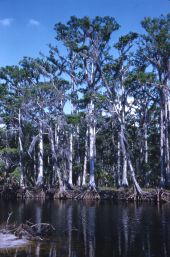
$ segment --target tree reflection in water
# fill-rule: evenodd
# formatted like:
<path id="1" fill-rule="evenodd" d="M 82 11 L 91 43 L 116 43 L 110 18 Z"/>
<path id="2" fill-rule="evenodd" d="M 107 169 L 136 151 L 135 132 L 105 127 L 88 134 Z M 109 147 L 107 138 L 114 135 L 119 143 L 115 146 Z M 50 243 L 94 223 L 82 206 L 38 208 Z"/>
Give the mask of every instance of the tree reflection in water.
<path id="1" fill-rule="evenodd" d="M 9 209 L 13 211 L 13 219 L 19 223 L 24 222 L 29 218 L 33 222 L 47 222 L 52 224 L 56 229 L 54 235 L 47 241 L 37 242 L 33 242 L 23 248 L 17 249 L 6 249 L 0 250 L 0 257 L 90 257 L 154 257 L 170 257 L 170 225 L 169 221 L 170 213 L 170 206 L 166 205 L 157 205 L 143 204 L 139 205 L 133 204 L 116 204 L 109 202 L 57 201 L 51 202 L 29 201 L 25 201 L 25 203 L 21 202 L 9 203 L 0 202 L 1 218 L 6 217 Z"/>

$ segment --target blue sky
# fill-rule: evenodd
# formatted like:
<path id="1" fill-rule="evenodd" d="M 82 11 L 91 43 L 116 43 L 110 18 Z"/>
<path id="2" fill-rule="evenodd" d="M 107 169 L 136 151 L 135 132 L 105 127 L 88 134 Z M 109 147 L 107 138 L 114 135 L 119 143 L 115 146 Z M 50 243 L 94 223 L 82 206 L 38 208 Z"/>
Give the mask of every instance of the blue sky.
<path id="1" fill-rule="evenodd" d="M 140 21 L 147 16 L 156 17 L 162 14 L 167 14 L 170 10 L 170 0 L 82 0 L 6 0 L 0 0 L 0 66 L 17 64 L 23 56 L 37 57 L 40 51 L 44 53 L 48 53 L 48 44 L 50 43 L 54 44 L 55 42 L 54 38 L 55 34 L 53 28 L 55 23 L 68 21 L 71 15 L 75 15 L 79 17 L 87 16 L 91 17 L 95 17 L 96 15 L 103 16 L 107 15 L 115 17 L 121 27 L 117 35 L 121 35 L 130 31 L 136 31 L 141 32 Z"/>

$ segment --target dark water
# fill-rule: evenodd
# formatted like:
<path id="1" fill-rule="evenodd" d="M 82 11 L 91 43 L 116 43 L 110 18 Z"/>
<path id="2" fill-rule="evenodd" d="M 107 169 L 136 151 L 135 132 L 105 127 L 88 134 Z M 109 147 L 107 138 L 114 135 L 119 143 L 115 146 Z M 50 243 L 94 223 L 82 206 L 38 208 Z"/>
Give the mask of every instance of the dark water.
<path id="1" fill-rule="evenodd" d="M 46 201 L 22 201 L 10 202 L 0 201 L 0 222 L 5 221 L 9 212 L 13 212 L 11 222 L 23 223 L 28 220 L 35 222 L 46 222 L 50 223 L 56 228 L 56 232 L 49 242 L 31 243 L 23 248 L 11 249 L 0 249 L 0 257 L 72 257 L 161 257 L 170 257 L 170 205 L 165 204 L 160 206 L 147 204 L 142 204 L 138 205 L 132 204 L 118 204 L 107 201 L 99 202 L 56 201 L 52 202 Z"/>

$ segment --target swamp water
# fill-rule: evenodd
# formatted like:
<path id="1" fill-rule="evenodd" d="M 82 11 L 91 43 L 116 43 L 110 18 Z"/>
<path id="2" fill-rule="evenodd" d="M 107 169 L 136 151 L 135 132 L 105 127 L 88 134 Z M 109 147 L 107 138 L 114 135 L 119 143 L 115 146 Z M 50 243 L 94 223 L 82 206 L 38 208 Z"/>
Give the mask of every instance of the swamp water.
<path id="1" fill-rule="evenodd" d="M 156 205 L 152 204 L 116 203 L 109 201 L 92 202 L 76 201 L 39 201 L 28 200 L 26 201 L 4 201 L 0 200 L 0 222 L 6 222 L 9 212 L 13 212 L 10 222 L 23 223 L 29 220 L 33 223 L 39 223 L 44 222 L 52 224 L 56 230 L 53 235 L 48 241 L 36 242 L 29 242 L 21 246 L 9 244 L 5 243 L 3 248 L 3 242 L 0 238 L 0 257 L 170 257 L 170 204 Z"/>

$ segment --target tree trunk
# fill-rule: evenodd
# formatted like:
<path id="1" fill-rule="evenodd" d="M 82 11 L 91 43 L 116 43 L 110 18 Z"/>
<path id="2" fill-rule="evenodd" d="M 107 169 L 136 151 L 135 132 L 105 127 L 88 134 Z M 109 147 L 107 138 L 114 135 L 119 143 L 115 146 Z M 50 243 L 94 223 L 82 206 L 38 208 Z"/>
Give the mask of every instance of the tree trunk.
<path id="1" fill-rule="evenodd" d="M 148 162 L 148 132 L 147 115 L 147 109 L 145 105 L 144 108 L 144 115 L 143 130 L 142 139 L 143 137 L 144 141 L 142 144 L 143 152 L 142 163 L 141 163 L 143 168 L 144 174 L 145 178 L 144 176 L 145 186 L 148 187 L 149 187 L 149 179 L 148 175 L 149 177 Z"/>
<path id="2" fill-rule="evenodd" d="M 95 161 L 94 152 L 94 130 L 92 126 L 90 126 L 90 182 L 89 182 L 91 187 L 95 187 L 94 172 L 94 165 Z"/>
<path id="3" fill-rule="evenodd" d="M 169 136 L 168 129 L 169 125 L 168 118 L 168 93 L 166 90 L 164 94 L 165 102 L 165 107 L 164 105 L 165 111 L 164 110 L 165 114 L 165 127 L 164 125 L 165 131 L 164 130 L 165 138 L 165 163 L 166 167 L 165 165 L 166 171 L 166 186 L 169 187 L 170 185 L 170 164 L 169 147 Z"/>
<path id="4" fill-rule="evenodd" d="M 147 133 L 148 135 L 147 130 L 148 132 L 146 121 L 144 124 L 144 161 L 146 165 L 148 162 L 148 141 L 147 138 L 148 137 Z"/>
<path id="5" fill-rule="evenodd" d="M 59 145 L 59 135 L 60 129 L 59 125 L 55 125 L 54 138 L 55 139 L 54 142 L 55 148 L 58 149 Z M 60 173 L 60 171 L 58 165 L 57 166 L 55 162 L 53 166 L 53 167 L 55 179 L 55 183 L 56 182 L 56 178 L 58 178 Z"/>
<path id="6" fill-rule="evenodd" d="M 137 191 L 140 195 L 143 193 L 143 192 L 136 179 L 136 178 L 133 166 L 132 165 L 132 164 L 129 153 L 127 154 L 128 156 L 128 163 L 130 171 L 131 176 L 133 183 L 134 184 Z"/>
<path id="7" fill-rule="evenodd" d="M 69 143 L 69 179 L 68 181 L 70 186 L 72 187 L 73 185 L 72 179 L 73 173 L 72 175 L 73 167 L 73 134 L 71 130 L 70 134 Z"/>
<path id="8" fill-rule="evenodd" d="M 37 169 L 37 161 L 35 152 L 35 148 L 34 150 L 33 157 L 34 167 L 33 165 L 34 168 L 33 173 L 34 171 L 33 176 L 34 183 L 36 183 L 36 179 Z"/>
<path id="9" fill-rule="evenodd" d="M 86 186 L 86 182 L 87 168 L 87 164 L 88 150 L 88 135 L 89 137 L 88 126 L 86 129 L 85 144 L 85 151 L 84 158 L 83 173 L 82 182 L 82 186 Z"/>
<path id="10" fill-rule="evenodd" d="M 19 159 L 20 175 L 20 186 L 23 187 L 24 187 L 25 182 L 24 179 L 24 174 L 25 176 L 24 172 L 23 157 L 23 150 L 22 139 L 22 135 L 21 120 L 21 112 L 19 108 L 18 118 L 19 128 L 19 139 L 18 137 L 19 143 Z"/>
<path id="11" fill-rule="evenodd" d="M 117 177 L 116 181 L 117 183 L 117 187 L 120 187 L 121 183 L 120 176 L 120 170 L 121 166 L 120 159 L 121 155 L 120 154 L 120 140 L 118 136 L 118 140 L 117 153 Z"/>
<path id="12" fill-rule="evenodd" d="M 139 194 L 141 195 L 143 193 L 142 190 L 137 181 L 136 178 L 133 166 L 131 161 L 129 149 L 127 140 L 125 139 L 124 128 L 125 127 L 121 127 L 121 136 L 120 136 L 121 138 L 120 139 L 122 151 L 123 152 L 125 153 L 129 168 L 131 177 L 132 179 L 132 181 L 138 193 Z"/>
<path id="13" fill-rule="evenodd" d="M 125 125 L 123 124 L 121 124 L 120 139 L 122 151 L 123 159 L 123 170 L 122 179 L 122 183 L 121 183 L 123 187 L 127 187 L 128 186 L 127 171 L 127 156 L 125 147 L 122 147 L 124 142 L 121 141 L 124 141 L 124 133 Z"/>
<path id="14" fill-rule="evenodd" d="M 122 182 L 122 186 L 126 187 L 127 186 L 128 186 L 127 171 L 127 162 L 126 153 L 123 157 L 123 167 Z"/>
<path id="15" fill-rule="evenodd" d="M 77 167 L 79 167 L 78 175 L 77 184 L 77 185 L 81 186 L 82 174 L 82 170 L 80 170 L 80 137 L 79 139 L 80 134 L 79 125 L 77 125 L 76 128 L 76 140 L 77 144 L 76 142 L 77 148 L 77 155 L 76 153 L 77 158 L 76 159 Z"/>
<path id="16" fill-rule="evenodd" d="M 94 105 L 92 101 L 92 99 L 89 106 L 89 112 L 90 120 L 89 129 L 90 145 L 90 179 L 89 184 L 91 188 L 95 188 L 96 185 L 95 184 L 94 172 L 95 172 L 94 166 L 95 164 L 95 151 L 94 153 L 95 147 L 95 137 L 94 132 L 95 132 L 94 115 Z"/>
<path id="17" fill-rule="evenodd" d="M 38 175 L 36 183 L 37 187 L 38 186 L 42 185 L 44 181 L 42 180 L 44 179 L 43 174 L 43 154 L 44 150 L 43 147 L 44 149 L 43 142 L 43 128 L 42 121 L 40 121 L 39 126 L 39 147 L 38 160 L 39 158 L 38 165 Z"/>
<path id="18" fill-rule="evenodd" d="M 54 139 L 53 132 L 51 128 L 49 128 L 49 134 L 48 132 L 49 139 L 51 146 L 52 157 L 54 162 L 54 167 L 57 173 L 58 180 L 59 184 L 59 189 L 62 190 L 63 188 L 63 183 L 61 174 L 60 170 L 58 166 L 58 160 L 55 148 Z"/>
<path id="19" fill-rule="evenodd" d="M 167 103 L 168 117 L 168 122 L 170 125 L 170 97 L 168 95 Z"/>
<path id="20" fill-rule="evenodd" d="M 82 175 L 78 174 L 77 182 L 77 186 L 81 186 L 81 176 Z"/>
<path id="21" fill-rule="evenodd" d="M 163 110 L 161 105 L 160 116 L 160 186 L 164 186 L 165 185 L 164 172 L 164 129 L 163 114 Z"/>

